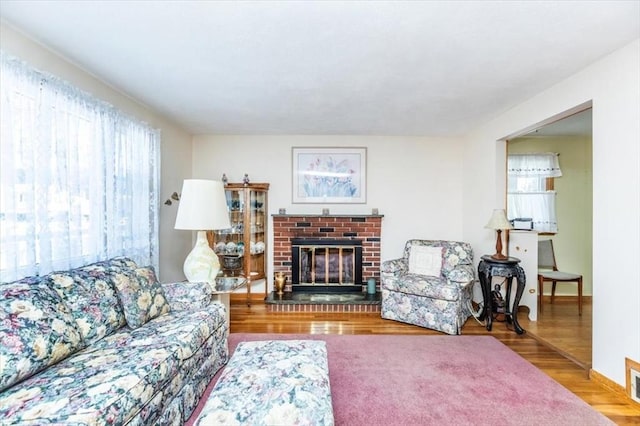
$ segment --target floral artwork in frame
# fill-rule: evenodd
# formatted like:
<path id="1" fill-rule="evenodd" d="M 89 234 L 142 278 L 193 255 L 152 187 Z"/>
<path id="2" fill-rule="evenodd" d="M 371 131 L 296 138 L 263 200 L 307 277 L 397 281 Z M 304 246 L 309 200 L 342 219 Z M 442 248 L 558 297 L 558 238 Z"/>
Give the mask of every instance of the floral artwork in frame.
<path id="1" fill-rule="evenodd" d="M 318 147 L 293 147 L 292 152 L 293 192 L 292 203 L 366 203 L 366 148 Z"/>

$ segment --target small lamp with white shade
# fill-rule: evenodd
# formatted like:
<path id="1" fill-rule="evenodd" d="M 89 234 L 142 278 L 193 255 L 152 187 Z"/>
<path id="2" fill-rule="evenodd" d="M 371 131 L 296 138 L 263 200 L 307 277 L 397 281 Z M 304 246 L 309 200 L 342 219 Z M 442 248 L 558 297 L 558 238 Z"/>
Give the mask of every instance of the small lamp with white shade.
<path id="1" fill-rule="evenodd" d="M 502 239 L 501 234 L 502 230 L 508 230 L 513 228 L 507 218 L 506 213 L 504 209 L 495 209 L 489 221 L 485 226 L 485 228 L 497 230 L 496 253 L 491 256 L 493 259 L 500 260 L 504 260 L 508 258 L 502 252 Z"/>
<path id="2" fill-rule="evenodd" d="M 183 185 L 174 229 L 185 230 L 197 230 L 197 239 L 194 247 L 187 257 L 184 264 L 184 272 L 188 282 L 207 282 L 215 287 L 215 279 L 220 269 L 218 257 L 208 244 L 205 231 L 226 229 L 231 228 L 223 183 L 218 181 L 195 179 L 185 179 Z"/>

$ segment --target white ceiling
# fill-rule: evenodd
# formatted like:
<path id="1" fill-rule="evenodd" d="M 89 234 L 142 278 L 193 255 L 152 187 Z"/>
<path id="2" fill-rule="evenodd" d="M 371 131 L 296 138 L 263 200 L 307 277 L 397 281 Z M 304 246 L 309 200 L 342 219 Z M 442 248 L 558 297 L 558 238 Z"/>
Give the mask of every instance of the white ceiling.
<path id="1" fill-rule="evenodd" d="M 173 119 L 194 134 L 319 134 L 456 136 L 468 131 L 555 84 L 640 36 L 640 1 L 268 1 L 49 1 L 1 0 L 0 14 L 4 22 L 36 39 L 114 87 Z"/>

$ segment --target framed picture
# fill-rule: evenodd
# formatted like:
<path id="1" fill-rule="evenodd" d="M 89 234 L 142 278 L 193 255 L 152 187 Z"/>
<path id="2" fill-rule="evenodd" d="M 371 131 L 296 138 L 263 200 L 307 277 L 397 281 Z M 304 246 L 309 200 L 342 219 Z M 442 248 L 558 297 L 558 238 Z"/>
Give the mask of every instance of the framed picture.
<path id="1" fill-rule="evenodd" d="M 292 147 L 292 203 L 366 203 L 366 148 L 318 147 Z"/>

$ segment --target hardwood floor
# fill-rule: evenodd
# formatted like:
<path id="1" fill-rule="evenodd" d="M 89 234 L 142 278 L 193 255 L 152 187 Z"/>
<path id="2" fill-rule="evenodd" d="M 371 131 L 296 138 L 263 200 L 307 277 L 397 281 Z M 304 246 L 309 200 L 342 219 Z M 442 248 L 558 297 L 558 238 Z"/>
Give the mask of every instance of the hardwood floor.
<path id="1" fill-rule="evenodd" d="M 578 313 L 577 299 L 557 297 L 554 304 L 549 303 L 548 298 L 545 299 L 543 312 L 538 314 L 538 321 L 531 322 L 527 321 L 527 329 L 530 335 L 544 344 L 551 347 L 566 357 L 578 364 L 586 370 L 590 370 L 592 363 L 592 303 L 583 303 L 583 313 L 581 317 Z M 526 313 L 522 313 L 518 319 L 526 318 Z"/>
<path id="2" fill-rule="evenodd" d="M 524 313 L 519 314 L 518 318 L 522 328 L 530 331 L 523 335 L 519 335 L 507 329 L 506 323 L 494 323 L 493 330 L 489 332 L 472 318 L 468 320 L 463 329 L 463 334 L 472 335 L 492 335 L 596 409 L 619 425 L 640 425 L 640 405 L 590 380 L 588 376 L 588 367 L 591 363 L 590 342 L 587 356 L 582 333 L 566 333 L 567 321 L 580 321 L 584 324 L 588 323 L 590 328 L 591 306 L 584 305 L 583 317 L 579 320 L 577 313 L 571 309 L 572 305 L 557 303 L 551 308 L 545 304 L 544 320 L 536 323 L 528 321 Z M 380 314 L 360 313 L 279 313 L 267 312 L 265 305 L 260 302 L 254 302 L 250 308 L 240 299 L 232 298 L 231 309 L 231 332 L 262 333 L 335 334 L 440 334 L 438 332 L 398 322 L 380 319 Z M 562 355 L 552 348 L 559 345 L 571 348 L 569 357 Z M 591 334 L 589 329 L 587 338 L 591 340 Z"/>

